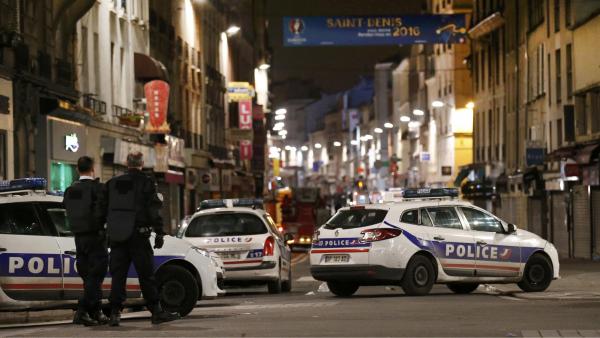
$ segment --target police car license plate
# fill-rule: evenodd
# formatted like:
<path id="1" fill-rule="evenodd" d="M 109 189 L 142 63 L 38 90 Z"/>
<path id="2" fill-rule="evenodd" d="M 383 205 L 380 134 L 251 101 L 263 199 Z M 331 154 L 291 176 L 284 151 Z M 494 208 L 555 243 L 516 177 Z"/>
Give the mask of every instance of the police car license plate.
<path id="1" fill-rule="evenodd" d="M 223 259 L 238 259 L 240 258 L 240 254 L 237 252 L 222 252 L 218 255 Z"/>
<path id="2" fill-rule="evenodd" d="M 324 258 L 325 263 L 344 263 L 349 262 L 349 255 L 326 255 Z"/>

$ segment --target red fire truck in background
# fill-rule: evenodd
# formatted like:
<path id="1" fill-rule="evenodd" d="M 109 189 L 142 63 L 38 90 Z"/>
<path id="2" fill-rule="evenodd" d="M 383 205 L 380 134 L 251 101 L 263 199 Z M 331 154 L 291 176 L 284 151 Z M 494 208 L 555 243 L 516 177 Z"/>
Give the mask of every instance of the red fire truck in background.
<path id="1" fill-rule="evenodd" d="M 309 247 L 312 243 L 312 238 L 316 227 L 325 223 L 329 218 L 331 214 L 323 198 L 321 197 L 319 188 L 294 188 L 290 197 L 289 195 L 284 197 L 281 203 L 282 219 L 282 232 L 292 234 L 294 238 L 287 242 L 293 247 Z"/>

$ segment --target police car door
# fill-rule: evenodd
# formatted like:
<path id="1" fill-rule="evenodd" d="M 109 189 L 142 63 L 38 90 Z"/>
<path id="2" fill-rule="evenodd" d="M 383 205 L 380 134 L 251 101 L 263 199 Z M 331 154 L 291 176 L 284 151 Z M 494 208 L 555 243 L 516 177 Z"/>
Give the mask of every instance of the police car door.
<path id="1" fill-rule="evenodd" d="M 51 229 L 39 219 L 37 210 L 32 202 L 0 203 L 0 286 L 6 295 L 15 300 L 56 300 L 61 298 L 62 292 L 62 280 L 61 257 L 58 244 Z"/>
<path id="2" fill-rule="evenodd" d="M 73 235 L 67 220 L 65 208 L 63 204 L 58 202 L 41 202 L 37 204 L 40 217 L 48 224 L 53 227 L 57 236 L 56 239 L 59 245 L 59 249 L 61 254 L 61 258 L 63 275 L 63 287 L 65 299 L 79 299 L 83 294 L 83 287 L 82 280 L 79 276 L 76 269 L 76 249 Z"/>
<path id="3" fill-rule="evenodd" d="M 484 211 L 470 207 L 459 207 L 461 212 L 468 224 L 476 242 L 476 276 L 501 276 L 512 277 L 517 276 L 520 270 L 521 249 L 519 245 L 517 236 L 505 233 L 501 223 L 498 219 Z"/>
<path id="4" fill-rule="evenodd" d="M 445 273 L 452 276 L 474 276 L 475 268 L 475 245 L 474 240 L 470 232 L 466 230 L 458 215 L 456 208 L 453 206 L 423 207 L 421 217 L 423 223 L 431 222 L 433 227 L 428 228 L 431 232 L 431 238 L 435 253 L 440 262 Z"/>

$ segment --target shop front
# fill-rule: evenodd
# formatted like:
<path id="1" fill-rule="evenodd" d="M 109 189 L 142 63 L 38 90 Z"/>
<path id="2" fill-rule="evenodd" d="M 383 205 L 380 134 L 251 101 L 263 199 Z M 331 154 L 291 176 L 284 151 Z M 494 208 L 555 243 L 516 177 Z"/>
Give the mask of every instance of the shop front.
<path id="1" fill-rule="evenodd" d="M 13 108 L 13 102 L 12 95 L 13 91 L 12 86 L 12 81 L 0 77 L 0 180 L 6 180 L 14 178 L 13 151 L 14 147 L 13 142 L 14 137 L 13 132 L 13 118 L 12 114 Z"/>
<path id="2" fill-rule="evenodd" d="M 158 189 L 164 196 L 164 203 L 162 211 L 164 220 L 172 232 L 175 230 L 180 222 L 186 214 L 185 206 L 188 198 L 185 193 L 185 173 L 184 140 L 166 134 L 165 139 L 165 143 L 158 143 L 154 145 L 154 152 L 156 155 L 156 164 L 154 167 Z"/>
<path id="3" fill-rule="evenodd" d="M 50 132 L 49 138 L 50 142 L 50 151 L 48 171 L 48 189 L 52 191 L 63 191 L 70 186 L 72 182 L 78 178 L 76 164 L 79 157 L 86 155 L 87 131 L 85 125 L 75 122 L 52 117 L 48 117 L 49 128 Z"/>

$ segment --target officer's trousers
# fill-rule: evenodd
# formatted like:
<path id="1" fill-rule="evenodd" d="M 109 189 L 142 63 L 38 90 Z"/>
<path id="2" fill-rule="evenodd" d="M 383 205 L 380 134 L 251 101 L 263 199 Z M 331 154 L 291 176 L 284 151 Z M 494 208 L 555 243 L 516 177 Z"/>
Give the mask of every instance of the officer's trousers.
<path id="1" fill-rule="evenodd" d="M 154 254 L 148 237 L 134 233 L 127 241 L 115 243 L 111 242 L 110 265 L 110 271 L 112 278 L 111 292 L 109 297 L 111 308 L 120 310 L 127 296 L 126 291 L 126 282 L 131 262 L 134 265 L 143 295 L 149 309 L 153 311 L 159 301 L 159 297 L 154 272 Z"/>
<path id="2" fill-rule="evenodd" d="M 78 272 L 82 279 L 84 288 L 83 295 L 79 301 L 79 307 L 90 312 L 100 310 L 100 303 L 102 296 L 102 284 L 107 272 L 108 262 L 108 253 L 104 236 L 96 232 L 92 233 L 75 234 L 76 256 L 76 263 Z"/>

